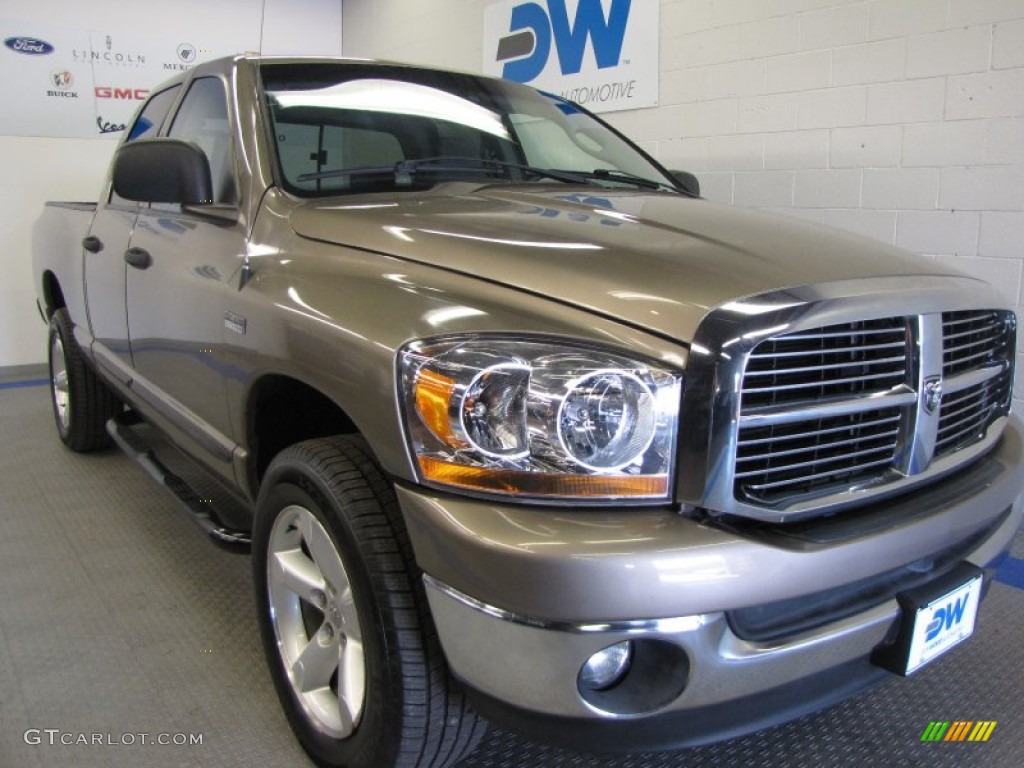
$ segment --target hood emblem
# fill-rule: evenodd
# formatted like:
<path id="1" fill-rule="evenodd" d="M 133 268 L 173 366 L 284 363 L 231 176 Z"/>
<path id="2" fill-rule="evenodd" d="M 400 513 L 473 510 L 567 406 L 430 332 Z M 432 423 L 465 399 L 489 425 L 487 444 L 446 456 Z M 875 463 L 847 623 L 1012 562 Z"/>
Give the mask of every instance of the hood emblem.
<path id="1" fill-rule="evenodd" d="M 939 376 L 926 378 L 924 384 L 923 405 L 926 413 L 930 415 L 935 413 L 938 409 L 941 403 L 942 395 L 942 381 Z"/>

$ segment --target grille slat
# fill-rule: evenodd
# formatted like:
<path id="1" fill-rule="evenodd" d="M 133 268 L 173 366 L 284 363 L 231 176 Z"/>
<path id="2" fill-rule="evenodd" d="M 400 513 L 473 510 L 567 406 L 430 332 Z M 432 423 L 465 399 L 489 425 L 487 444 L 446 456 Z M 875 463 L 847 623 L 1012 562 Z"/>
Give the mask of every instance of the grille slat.
<path id="1" fill-rule="evenodd" d="M 750 359 L 756 359 L 783 358 L 807 356 L 808 352 L 805 350 L 800 350 L 789 352 L 759 353 L 755 352 L 750 355 Z M 855 348 L 860 352 L 898 348 L 905 348 L 905 341 L 900 341 L 883 344 L 871 345 L 866 345 Z M 813 354 L 822 355 L 848 353 L 852 347 L 839 347 L 841 348 L 815 350 Z"/>
<path id="2" fill-rule="evenodd" d="M 774 505 L 808 497 L 824 497 L 845 491 L 853 484 L 885 483 L 897 477 L 905 447 L 915 437 L 907 432 L 916 424 L 918 376 L 911 359 L 918 319 L 912 315 L 813 328 L 759 341 L 747 358 L 740 398 L 740 420 L 733 471 L 735 497 L 757 504 Z M 940 401 L 935 456 L 956 452 L 983 438 L 993 420 L 1006 411 L 1011 394 L 1014 339 L 1012 315 L 996 311 L 945 312 L 942 316 L 942 375 L 951 385 Z M 901 389 L 910 395 L 906 402 L 894 401 L 890 394 Z M 771 423 L 758 418 L 765 413 L 774 414 Z M 823 401 L 831 404 L 826 415 L 819 406 Z"/>
<path id="3" fill-rule="evenodd" d="M 753 491 L 762 491 L 798 485 L 805 485 L 809 483 L 826 481 L 833 482 L 837 473 L 832 471 L 804 476 L 799 478 L 756 484 L 751 484 L 747 486 Z M 891 465 L 891 459 L 887 457 L 876 461 L 865 462 L 857 466 L 857 470 L 864 470 Z"/>
<path id="4" fill-rule="evenodd" d="M 744 395 L 763 393 L 779 392 L 800 389 L 815 388 L 819 389 L 824 386 L 834 386 L 859 382 L 898 378 L 898 383 L 903 383 L 905 376 L 903 371 L 890 371 L 885 372 L 858 376 L 792 384 L 748 388 L 744 388 Z"/>
<path id="5" fill-rule="evenodd" d="M 809 366 L 758 371 L 753 371 L 747 374 L 747 377 L 754 376 L 784 375 L 841 369 L 846 369 L 850 367 L 850 363 L 844 362 L 813 366 Z M 876 364 L 896 363 L 905 364 L 906 355 L 900 355 L 886 358 L 882 358 L 871 361 Z"/>
<path id="6" fill-rule="evenodd" d="M 756 439 L 746 438 L 739 441 L 740 448 L 756 445 L 767 444 L 776 444 L 794 440 L 805 439 L 832 434 L 849 431 L 849 426 L 842 426 L 824 429 L 812 430 L 791 435 L 783 435 Z M 899 415 L 862 423 L 861 427 L 871 427 L 892 424 L 899 420 Z"/>
<path id="7" fill-rule="evenodd" d="M 833 338 L 847 338 L 855 336 L 865 336 L 886 334 L 892 332 L 892 328 L 855 328 L 851 325 L 846 327 L 842 330 L 838 330 L 839 326 L 820 329 L 814 332 L 797 332 L 781 337 L 777 337 L 773 340 L 786 342 L 814 340 Z M 835 327 L 837 330 L 828 330 Z"/>

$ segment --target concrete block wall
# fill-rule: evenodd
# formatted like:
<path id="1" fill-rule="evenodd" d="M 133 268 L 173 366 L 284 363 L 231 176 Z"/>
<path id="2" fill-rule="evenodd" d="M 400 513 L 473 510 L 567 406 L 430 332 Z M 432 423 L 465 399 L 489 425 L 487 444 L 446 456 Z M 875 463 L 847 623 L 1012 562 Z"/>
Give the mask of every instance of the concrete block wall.
<path id="1" fill-rule="evenodd" d="M 849 230 L 917 252 L 991 281 L 1024 318 L 1024 1 L 1010 0 L 667 0 L 662 5 L 660 105 L 655 109 L 610 115 L 608 119 L 638 139 L 667 166 L 694 169 L 710 199 L 774 211 Z M 1017 411 L 1024 403 L 1024 375 L 1017 375 Z M 1018 343 L 1018 367 L 1024 371 L 1024 336 Z"/>

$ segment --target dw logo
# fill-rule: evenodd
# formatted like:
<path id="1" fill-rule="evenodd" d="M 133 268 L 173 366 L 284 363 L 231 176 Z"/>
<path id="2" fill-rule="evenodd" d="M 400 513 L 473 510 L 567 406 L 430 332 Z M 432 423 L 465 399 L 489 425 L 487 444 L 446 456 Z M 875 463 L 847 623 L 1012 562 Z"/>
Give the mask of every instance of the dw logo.
<path id="1" fill-rule="evenodd" d="M 604 69 L 618 66 L 630 16 L 631 0 L 611 0 L 607 17 L 601 0 L 579 0 L 574 20 L 570 23 L 567 0 L 546 0 L 546 8 L 538 2 L 529 2 L 514 6 L 511 13 L 510 33 L 498 41 L 496 61 L 504 63 L 502 77 L 524 83 L 532 81 L 542 73 L 549 60 L 553 39 L 562 75 L 578 74 L 582 70 L 587 41 L 591 42 L 598 69 Z"/>
<path id="2" fill-rule="evenodd" d="M 961 622 L 964 612 L 969 600 L 969 595 L 965 595 L 952 602 L 936 609 L 927 627 L 926 642 L 932 642 L 944 629 L 948 630 Z"/>

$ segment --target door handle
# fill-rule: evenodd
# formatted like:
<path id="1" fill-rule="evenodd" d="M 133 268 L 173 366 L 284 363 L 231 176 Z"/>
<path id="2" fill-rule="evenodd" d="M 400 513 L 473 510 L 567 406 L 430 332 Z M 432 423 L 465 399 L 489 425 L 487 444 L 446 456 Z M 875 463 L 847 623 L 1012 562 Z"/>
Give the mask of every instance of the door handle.
<path id="1" fill-rule="evenodd" d="M 144 249 L 136 247 L 131 247 L 124 253 L 124 260 L 130 265 L 139 269 L 146 269 L 152 264 L 152 259 L 148 251 Z"/>
<path id="2" fill-rule="evenodd" d="M 87 251 L 91 253 L 98 253 L 103 250 L 103 243 L 99 238 L 93 235 L 85 237 L 82 241 L 82 247 Z"/>

